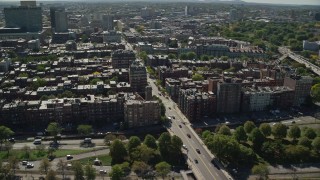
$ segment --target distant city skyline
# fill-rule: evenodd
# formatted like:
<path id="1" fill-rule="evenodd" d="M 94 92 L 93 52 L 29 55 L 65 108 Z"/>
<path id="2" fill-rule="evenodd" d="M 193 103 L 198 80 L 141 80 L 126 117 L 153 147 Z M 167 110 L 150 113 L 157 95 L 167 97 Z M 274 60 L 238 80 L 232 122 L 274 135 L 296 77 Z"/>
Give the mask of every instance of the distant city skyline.
<path id="1" fill-rule="evenodd" d="M 246 2 L 262 3 L 279 4 L 291 4 L 308 5 L 320 5 L 320 1 L 318 0 L 303 0 L 305 1 L 297 0 L 242 0 Z"/>
<path id="2" fill-rule="evenodd" d="M 242 0 L 242 1 L 250 3 L 258 3 L 275 4 L 289 4 L 306 5 L 320 5 L 320 0 L 303 0 L 305 1 L 297 0 Z M 47 1 L 86 1 L 84 0 L 44 0 L 44 2 Z M 193 0 L 196 1 L 237 1 L 235 0 Z M 21 0 L 2 0 L 2 2 L 18 2 Z M 139 0 L 142 1 L 162 1 L 160 0 Z M 106 2 L 111 1 L 117 1 L 115 0 L 105 0 Z M 104 0 L 93 0 L 96 1 L 102 2 Z M 140 1 L 138 0 L 126 0 L 129 1 Z M 185 1 L 183 0 L 175 0 L 178 1 Z M 191 0 L 184 0 L 187 1 L 193 1 Z M 120 0 L 123 1 L 127 1 L 125 0 Z M 40 1 L 38 0 L 37 0 L 38 2 Z M 169 0 L 164 0 L 167 1 Z"/>

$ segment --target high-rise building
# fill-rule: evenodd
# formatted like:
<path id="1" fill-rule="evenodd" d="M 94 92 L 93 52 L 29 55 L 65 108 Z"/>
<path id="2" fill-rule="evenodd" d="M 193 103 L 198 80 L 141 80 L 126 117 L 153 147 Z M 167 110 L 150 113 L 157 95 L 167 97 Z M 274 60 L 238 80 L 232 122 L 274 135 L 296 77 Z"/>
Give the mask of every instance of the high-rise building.
<path id="1" fill-rule="evenodd" d="M 133 61 L 129 69 L 129 81 L 133 92 L 136 92 L 143 97 L 145 97 L 145 89 L 148 84 L 147 81 L 147 74 L 145 66 L 144 66 L 140 63 L 136 61 Z"/>
<path id="2" fill-rule="evenodd" d="M 66 13 L 64 8 L 62 7 L 50 7 L 50 12 L 51 24 L 51 28 L 56 32 L 67 32 L 68 30 L 67 14 Z"/>
<path id="3" fill-rule="evenodd" d="M 21 1 L 20 2 L 20 6 L 29 7 L 36 7 L 36 1 L 28 0 L 23 0 Z"/>
<path id="4" fill-rule="evenodd" d="M 114 28 L 114 16 L 109 14 L 107 15 L 103 15 L 102 18 L 102 26 L 103 30 L 113 30 Z"/>
<path id="5" fill-rule="evenodd" d="M 295 106 L 299 106 L 304 103 L 307 97 L 310 96 L 310 93 L 312 85 L 313 79 L 309 76 L 305 76 L 291 75 L 290 77 L 286 77 L 284 80 L 284 86 L 288 86 L 290 88 L 294 90 L 294 104 Z"/>
<path id="6" fill-rule="evenodd" d="M 127 100 L 124 105 L 124 120 L 126 124 L 127 124 L 129 128 L 136 127 L 158 124 L 160 121 L 161 114 L 161 110 L 160 105 L 158 101 L 152 101 L 132 100 Z"/>
<path id="7" fill-rule="evenodd" d="M 112 64 L 113 68 L 117 69 L 124 68 L 129 68 L 131 62 L 135 60 L 135 53 L 133 51 L 123 50 L 117 50 L 112 53 Z"/>
<path id="8" fill-rule="evenodd" d="M 145 100 L 148 101 L 152 100 L 152 87 L 150 86 L 146 86 L 145 89 Z"/>
<path id="9" fill-rule="evenodd" d="M 141 17 L 145 19 L 149 19 L 153 18 L 155 13 L 153 8 L 152 8 L 144 7 L 146 8 L 142 8 L 141 11 Z"/>
<path id="10" fill-rule="evenodd" d="M 21 2 L 21 6 L 22 4 L 24 6 L 14 7 L 4 8 L 4 13 L 6 25 L 7 28 L 19 28 L 23 31 L 28 32 L 37 32 L 42 31 L 42 12 L 41 7 L 38 7 L 34 6 L 34 3 L 30 1 L 29 3 L 25 3 Z"/>
<path id="11" fill-rule="evenodd" d="M 56 11 L 55 14 L 55 21 L 56 25 L 54 29 L 56 33 L 57 32 L 67 32 L 68 30 L 67 15 L 65 11 Z"/>
<path id="12" fill-rule="evenodd" d="M 225 78 L 224 81 L 220 81 L 217 85 L 217 112 L 220 113 L 236 113 L 240 111 L 241 91 L 241 84 L 230 78 Z"/>
<path id="13" fill-rule="evenodd" d="M 179 94 L 179 98 L 178 102 L 180 110 L 184 113 L 191 123 L 191 121 L 198 121 L 202 119 L 204 117 L 213 115 L 216 111 L 216 96 L 212 93 L 200 92 L 195 89 L 180 89 Z"/>

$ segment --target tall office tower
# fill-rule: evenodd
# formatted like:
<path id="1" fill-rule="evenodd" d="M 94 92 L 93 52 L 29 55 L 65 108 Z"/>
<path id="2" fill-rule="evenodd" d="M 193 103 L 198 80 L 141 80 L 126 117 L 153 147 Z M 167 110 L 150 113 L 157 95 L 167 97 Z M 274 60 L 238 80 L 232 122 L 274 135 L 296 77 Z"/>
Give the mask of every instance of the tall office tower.
<path id="1" fill-rule="evenodd" d="M 235 21 L 239 18 L 238 15 L 238 11 L 235 9 L 231 9 L 229 15 L 230 22 L 231 21 Z"/>
<path id="2" fill-rule="evenodd" d="M 54 31 L 57 32 L 66 32 L 68 31 L 68 27 L 67 16 L 66 12 L 64 10 L 62 11 L 56 11 L 55 14 L 55 26 Z"/>
<path id="3" fill-rule="evenodd" d="M 233 82 L 231 78 L 225 78 L 224 81 L 220 81 L 217 85 L 217 112 L 220 113 L 236 113 L 240 111 L 241 91 L 241 83 L 235 82 Z"/>
<path id="4" fill-rule="evenodd" d="M 113 30 L 114 28 L 114 16 L 109 14 L 107 15 L 103 15 L 102 20 L 102 26 L 103 30 Z"/>
<path id="5" fill-rule="evenodd" d="M 112 67 L 116 69 L 125 68 L 129 68 L 130 65 L 132 61 L 134 61 L 136 57 L 135 58 L 135 53 L 133 51 L 125 50 L 116 50 L 111 54 L 112 58 Z"/>
<path id="6" fill-rule="evenodd" d="M 313 80 L 310 76 L 305 76 L 291 75 L 290 77 L 286 77 L 284 80 L 284 86 L 286 86 L 294 90 L 294 104 L 295 106 L 299 106 L 304 103 L 306 99 L 310 94 L 311 89 Z"/>
<path id="7" fill-rule="evenodd" d="M 153 17 L 155 13 L 154 9 L 153 8 L 149 8 L 145 7 L 146 8 L 142 8 L 141 11 L 141 17 L 145 19 L 149 19 L 153 18 Z"/>
<path id="8" fill-rule="evenodd" d="M 145 66 L 144 66 L 140 63 L 136 61 L 132 61 L 134 62 L 130 65 L 129 72 L 129 81 L 133 92 L 136 92 L 143 97 L 145 97 L 145 89 L 148 84 L 147 81 L 147 74 Z"/>
<path id="9" fill-rule="evenodd" d="M 184 12 L 185 16 L 188 16 L 188 6 L 185 6 Z"/>
<path id="10" fill-rule="evenodd" d="M 22 28 L 20 29 L 26 32 L 37 32 L 42 31 L 42 12 L 41 7 L 38 7 L 34 6 L 34 2 L 29 1 L 31 2 L 27 3 L 22 3 L 20 4 L 24 6 L 14 7 L 4 8 L 4 13 L 6 25 L 7 28 Z"/>
<path id="11" fill-rule="evenodd" d="M 67 29 L 67 15 L 66 15 L 64 7 L 50 7 L 50 12 L 51 28 L 57 32 L 59 32 L 59 31 L 56 30 L 63 30 Z M 60 32 L 65 32 L 66 31 L 62 31 Z M 58 25 L 58 29 L 57 27 Z"/>
<path id="12" fill-rule="evenodd" d="M 150 86 L 146 86 L 145 89 L 145 100 L 148 101 L 152 100 L 152 87 Z"/>
<path id="13" fill-rule="evenodd" d="M 20 1 L 20 6 L 29 7 L 36 7 L 36 1 L 25 0 L 21 0 L 23 1 Z"/>

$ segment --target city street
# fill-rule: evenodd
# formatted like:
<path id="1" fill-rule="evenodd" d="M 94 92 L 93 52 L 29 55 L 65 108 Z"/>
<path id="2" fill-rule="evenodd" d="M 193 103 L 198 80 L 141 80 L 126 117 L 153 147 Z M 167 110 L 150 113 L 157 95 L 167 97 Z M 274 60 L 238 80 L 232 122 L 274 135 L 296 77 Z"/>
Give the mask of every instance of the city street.
<path id="1" fill-rule="evenodd" d="M 225 171 L 221 169 L 217 169 L 211 162 L 213 156 L 206 148 L 201 139 L 199 139 L 186 118 L 180 111 L 174 102 L 169 98 L 167 98 L 162 95 L 160 95 L 157 87 L 152 79 L 148 78 L 148 81 L 151 86 L 153 90 L 153 94 L 158 96 L 164 104 L 166 108 L 166 116 L 175 117 L 172 120 L 171 126 L 168 129 L 170 133 L 179 136 L 187 147 L 188 148 L 187 153 L 188 158 L 191 168 L 195 174 L 198 179 L 223 180 L 228 179 L 232 179 Z"/>

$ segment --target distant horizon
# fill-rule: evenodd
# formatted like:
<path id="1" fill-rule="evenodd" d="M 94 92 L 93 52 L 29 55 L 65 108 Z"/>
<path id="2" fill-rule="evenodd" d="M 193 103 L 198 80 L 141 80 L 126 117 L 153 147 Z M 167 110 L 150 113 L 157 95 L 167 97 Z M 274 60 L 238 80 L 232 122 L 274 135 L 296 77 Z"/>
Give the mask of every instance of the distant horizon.
<path id="1" fill-rule="evenodd" d="M 300 5 L 319 5 L 320 7 L 320 0 L 303 0 L 305 1 L 297 0 L 255 0 L 242 0 L 243 2 L 250 3 L 272 4 L 277 5 Z M 82 2 L 86 0 L 36 0 L 37 2 L 56 1 L 66 1 L 64 2 L 73 1 L 77 1 Z M 192 2 L 197 2 L 195 1 L 202 2 L 208 2 L 213 1 L 211 2 L 217 1 L 215 2 L 224 1 L 233 1 L 231 0 L 195 0 Z M 119 0 L 119 1 L 123 2 L 128 1 L 148 1 L 152 2 L 157 1 L 163 1 L 161 0 Z M 102 1 L 109 2 L 107 1 L 113 2 L 118 1 L 116 0 L 94 0 L 90 2 L 104 2 Z M 2 0 L 2 2 L 20 2 L 20 0 Z M 191 2 L 192 0 L 175 0 L 181 2 L 185 1 L 187 2 Z M 168 2 L 169 0 L 163 0 Z M 171 1 L 176 1 L 174 0 L 170 1 L 173 2 Z"/>

